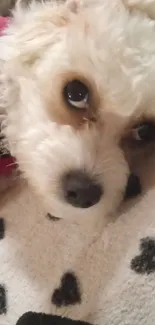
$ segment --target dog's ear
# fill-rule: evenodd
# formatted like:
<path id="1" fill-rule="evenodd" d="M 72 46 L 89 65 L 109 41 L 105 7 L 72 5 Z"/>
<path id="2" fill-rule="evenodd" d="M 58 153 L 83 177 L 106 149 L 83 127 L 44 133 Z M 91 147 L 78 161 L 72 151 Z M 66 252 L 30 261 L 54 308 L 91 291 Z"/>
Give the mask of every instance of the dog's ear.
<path id="1" fill-rule="evenodd" d="M 40 58 L 45 49 L 55 44 L 59 39 L 58 35 L 62 36 L 60 35 L 70 22 L 73 14 L 77 12 L 80 5 L 80 0 L 57 0 L 50 1 L 30 0 L 26 0 L 26 8 L 23 0 L 18 0 L 16 6 L 13 17 L 13 23 L 14 33 L 10 34 L 13 40 L 13 48 L 16 43 L 17 56 L 15 52 L 14 58 L 17 57 L 19 67 L 19 63 L 28 65 L 32 66 L 35 61 Z M 40 1 L 40 6 L 36 3 Z"/>
<path id="2" fill-rule="evenodd" d="M 131 10 L 136 10 L 140 11 L 148 16 L 150 19 L 155 20 L 155 0 L 124 0 L 125 5 Z"/>

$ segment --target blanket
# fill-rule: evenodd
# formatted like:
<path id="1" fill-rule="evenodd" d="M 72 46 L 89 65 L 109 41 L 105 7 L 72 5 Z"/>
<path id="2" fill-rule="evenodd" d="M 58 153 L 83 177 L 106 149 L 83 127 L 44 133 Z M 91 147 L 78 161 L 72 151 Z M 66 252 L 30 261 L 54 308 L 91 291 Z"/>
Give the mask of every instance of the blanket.
<path id="1" fill-rule="evenodd" d="M 124 211 L 98 235 L 90 232 L 85 228 L 79 225 L 54 218 L 45 211 L 32 189 L 26 184 L 20 184 L 2 200 L 0 207 L 0 325 L 14 325 L 23 314 L 30 311 L 39 313 L 54 314 L 73 319 L 86 321 L 93 324 L 106 325 L 133 325 L 153 324 L 155 320 L 155 224 L 154 202 L 155 190 L 151 187 L 139 198 L 124 207 Z"/>

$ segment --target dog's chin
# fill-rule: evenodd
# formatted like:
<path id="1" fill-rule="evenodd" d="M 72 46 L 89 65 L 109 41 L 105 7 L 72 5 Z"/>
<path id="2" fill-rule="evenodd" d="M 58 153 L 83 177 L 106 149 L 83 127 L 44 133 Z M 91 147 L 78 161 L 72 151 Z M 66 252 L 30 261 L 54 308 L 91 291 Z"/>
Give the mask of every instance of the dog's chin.
<path id="1" fill-rule="evenodd" d="M 100 202 L 93 206 L 88 208 L 76 208 L 64 202 L 53 202 L 53 203 L 46 200 L 45 201 L 44 199 L 46 210 L 48 206 L 48 211 L 49 215 L 50 215 L 57 220 L 61 220 L 69 223 L 78 225 L 89 231 L 91 230 L 93 231 L 97 231 L 97 232 L 103 229 L 108 223 L 113 221 L 114 213 L 117 209 L 119 205 L 118 200 L 114 202 L 110 201 L 112 200 L 106 200 L 105 198 L 100 200 Z M 121 199 L 119 196 L 119 203 Z"/>
<path id="2" fill-rule="evenodd" d="M 51 222 L 52 221 L 55 221 L 64 222 L 72 227 L 74 225 L 80 227 L 89 234 L 91 232 L 93 233 L 91 234 L 99 233 L 108 223 L 109 222 L 108 215 L 103 211 L 102 215 L 97 214 L 92 214 L 92 208 L 88 208 L 86 213 L 81 209 L 73 210 L 73 213 L 71 214 L 65 215 L 65 211 L 64 213 L 54 211 L 54 213 L 53 214 L 53 209 L 49 212 Z"/>

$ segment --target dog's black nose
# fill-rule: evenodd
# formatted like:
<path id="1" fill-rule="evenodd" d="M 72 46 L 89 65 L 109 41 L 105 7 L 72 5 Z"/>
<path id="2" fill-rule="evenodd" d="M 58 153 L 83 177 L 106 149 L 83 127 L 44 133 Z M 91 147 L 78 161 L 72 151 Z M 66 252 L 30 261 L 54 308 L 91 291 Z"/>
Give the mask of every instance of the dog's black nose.
<path id="1" fill-rule="evenodd" d="M 93 181 L 85 172 L 77 171 L 73 171 L 65 175 L 63 182 L 65 199 L 69 203 L 73 206 L 79 208 L 88 208 L 98 203 L 103 193 L 103 190 L 101 186 Z"/>

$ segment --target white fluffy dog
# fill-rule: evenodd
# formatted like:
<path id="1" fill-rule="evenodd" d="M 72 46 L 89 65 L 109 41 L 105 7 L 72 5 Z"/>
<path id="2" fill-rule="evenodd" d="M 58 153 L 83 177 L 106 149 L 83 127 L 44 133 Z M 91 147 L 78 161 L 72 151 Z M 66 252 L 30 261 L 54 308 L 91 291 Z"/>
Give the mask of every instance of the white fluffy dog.
<path id="1" fill-rule="evenodd" d="M 12 155 L 16 157 L 20 167 L 29 183 L 33 185 L 37 192 L 46 205 L 47 211 L 56 217 L 88 221 L 92 220 L 105 222 L 108 216 L 115 211 L 123 197 L 129 173 L 129 165 L 122 147 L 123 142 L 132 144 L 133 151 L 139 145 L 147 144 L 154 140 L 155 132 L 152 118 L 154 114 L 155 86 L 155 22 L 141 13 L 128 10 L 127 5 L 118 0 L 108 1 L 74 1 L 57 2 L 34 3 L 27 9 L 17 6 L 14 16 L 4 35 L 0 40 L 0 107 L 6 109 L 7 117 L 6 134 Z"/>

